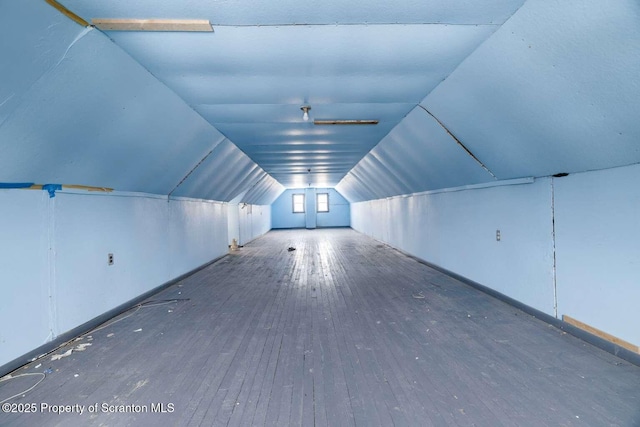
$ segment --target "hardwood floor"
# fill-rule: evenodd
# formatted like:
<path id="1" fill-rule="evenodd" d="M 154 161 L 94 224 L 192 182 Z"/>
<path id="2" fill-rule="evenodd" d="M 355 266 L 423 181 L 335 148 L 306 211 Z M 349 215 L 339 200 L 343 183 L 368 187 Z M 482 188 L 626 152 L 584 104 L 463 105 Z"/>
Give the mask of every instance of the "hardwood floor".
<path id="1" fill-rule="evenodd" d="M 51 355 L 13 373 L 52 371 L 27 395 L 10 401 L 15 404 L 37 404 L 37 413 L 15 414 L 0 413 L 0 425 L 120 426 L 124 425 L 233 426 L 340 426 L 640 426 L 640 368 L 566 334 L 510 306 L 349 229 L 274 231 L 150 299 L 145 305 L 135 308 L 54 353 L 58 355 L 75 348 L 68 356 L 52 362 Z M 0 401 L 33 385 L 40 377 L 28 376 L 0 383 Z M 83 414 L 40 412 L 42 404 L 83 406 Z M 112 409 L 130 410 L 124 413 L 108 412 Z M 97 404 L 97 412 L 89 413 L 90 406 Z"/>

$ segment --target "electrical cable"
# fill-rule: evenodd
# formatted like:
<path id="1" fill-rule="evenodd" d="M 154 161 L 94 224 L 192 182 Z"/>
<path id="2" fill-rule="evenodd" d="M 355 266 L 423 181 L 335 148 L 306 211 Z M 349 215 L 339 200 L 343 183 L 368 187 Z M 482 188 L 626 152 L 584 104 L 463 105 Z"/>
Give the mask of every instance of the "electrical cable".
<path id="1" fill-rule="evenodd" d="M 121 318 L 114 321 L 98 327 L 91 330 L 81 335 L 81 336 L 85 336 L 91 333 L 101 330 L 105 328 L 128 318 L 132 316 L 139 311 L 142 307 L 151 307 L 168 304 L 176 302 L 184 301 L 188 301 L 190 298 L 180 298 L 178 299 L 156 300 L 147 301 L 136 305 L 128 309 L 127 311 L 133 310 L 135 307 L 135 311 Z"/>
<path id="2" fill-rule="evenodd" d="M 34 362 L 54 352 L 72 342 L 78 341 L 79 339 L 96 331 L 98 331 L 130 317 L 137 313 L 142 307 L 156 307 L 160 305 L 164 305 L 182 301 L 189 301 L 191 298 L 173 298 L 175 299 L 156 300 L 146 301 L 135 305 L 122 313 L 122 314 L 135 309 L 132 313 L 97 328 L 92 329 L 77 337 L 61 344 L 52 350 L 30 361 Z M 0 401 L 0 405 L 10 400 L 28 393 L 39 385 L 48 376 L 41 372 L 27 372 L 27 373 L 16 375 L 9 374 L 3 378 L 0 378 L 0 382 L 11 380 L 17 378 L 36 375 L 37 376 L 42 376 L 39 381 L 24 391 Z"/>
<path id="3" fill-rule="evenodd" d="M 1 404 L 8 402 L 8 401 L 26 394 L 36 388 L 47 376 L 43 373 L 25 373 L 13 376 L 9 374 L 9 375 L 3 378 L 0 378 L 0 382 L 2 382 L 21 377 L 28 376 L 42 376 L 38 382 L 26 390 L 22 392 L 16 394 L 10 397 L 0 401 L 0 405 Z"/>
<path id="4" fill-rule="evenodd" d="M 119 319 L 93 329 L 77 337 L 65 342 L 48 352 L 30 361 L 33 362 L 42 358 L 73 342 L 77 341 L 81 338 L 94 332 L 105 328 L 132 316 L 142 308 L 160 306 L 182 301 L 187 301 L 191 299 L 187 298 L 175 298 L 177 299 L 154 300 L 143 302 L 136 305 L 123 312 L 122 314 L 135 309 L 133 312 Z M 26 390 L 22 392 L 0 401 L 1 404 L 32 391 L 34 389 L 46 378 L 46 374 L 42 373 L 25 373 L 13 376 L 10 374 L 0 379 L 0 382 L 2 382 L 25 376 L 42 376 L 38 382 Z"/>

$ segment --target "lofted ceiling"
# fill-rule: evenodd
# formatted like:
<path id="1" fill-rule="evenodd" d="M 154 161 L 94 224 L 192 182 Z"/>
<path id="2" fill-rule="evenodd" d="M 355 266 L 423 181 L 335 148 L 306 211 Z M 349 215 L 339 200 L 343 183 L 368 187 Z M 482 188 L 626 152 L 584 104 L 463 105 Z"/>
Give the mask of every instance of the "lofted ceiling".
<path id="1" fill-rule="evenodd" d="M 106 31 L 109 37 L 275 179 L 285 186 L 334 186 L 426 96 L 523 4 L 523 0 L 494 0 L 480 4 L 470 1 L 408 1 L 401 4 L 333 1 L 319 3 L 308 1 L 280 1 L 276 3 L 193 0 L 187 2 L 165 1 L 115 1 L 61 0 L 62 4 L 89 22 L 96 18 L 138 18 L 209 19 L 215 31 L 206 33 L 167 32 Z M 378 125 L 314 125 L 313 119 L 378 120 Z M 311 121 L 302 121 L 302 105 L 309 105 Z"/>
<path id="2" fill-rule="evenodd" d="M 104 31 L 79 25 L 48 4 L 55 0 L 0 1 L 0 182 L 22 182 L 79 184 L 184 197 L 269 204 L 287 187 L 336 187 L 350 202 L 507 179 L 586 171 L 640 163 L 640 81 L 640 3 L 634 0 L 604 3 L 594 0 L 539 1 L 535 0 L 410 0 L 399 2 L 280 0 L 275 2 L 212 0 L 58 0 L 61 4 L 84 19 L 202 19 L 210 21 L 214 32 Z M 376 125 L 315 125 L 314 120 L 378 120 Z M 310 106 L 311 121 L 302 120 L 302 105 Z"/>

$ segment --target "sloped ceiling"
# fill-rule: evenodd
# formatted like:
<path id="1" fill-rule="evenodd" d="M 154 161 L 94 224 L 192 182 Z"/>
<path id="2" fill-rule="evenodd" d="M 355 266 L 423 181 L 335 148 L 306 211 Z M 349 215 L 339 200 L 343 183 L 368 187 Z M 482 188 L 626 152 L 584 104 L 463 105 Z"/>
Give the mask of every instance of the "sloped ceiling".
<path id="1" fill-rule="evenodd" d="M 336 188 L 353 201 L 488 181 L 579 172 L 640 163 L 640 3 L 633 1 L 604 2 L 576 0 L 544 2 L 529 0 L 498 30 L 420 102 L 419 106 L 346 176 Z M 476 156 L 476 162 L 458 143 Z M 403 163 L 392 163 L 393 159 L 404 157 Z M 370 175 L 376 175 L 376 185 Z"/>
<path id="2" fill-rule="evenodd" d="M 79 26 L 42 1 L 0 2 L 0 54 L 4 57 L 0 71 L 0 162 L 0 182 L 21 182 L 77 184 L 159 194 L 177 193 L 183 196 L 227 201 L 254 184 L 246 181 L 247 188 L 238 188 L 237 184 L 244 181 L 246 168 L 251 166 L 255 179 L 274 180 L 231 143 L 225 153 L 224 163 L 231 165 L 242 163 L 242 168 L 229 168 L 224 175 L 212 176 L 207 185 L 181 188 L 181 184 L 225 138 L 182 100 L 99 31 Z M 264 195 L 264 199 L 244 200 L 251 203 L 270 204 L 284 188 L 274 186 L 278 191 Z"/>
<path id="3" fill-rule="evenodd" d="M 270 203 L 287 186 L 336 186 L 352 201 L 514 178 L 615 167 L 640 162 L 638 103 L 640 96 L 640 3 L 630 0 L 603 3 L 592 0 L 541 1 L 508 0 L 472 1 L 416 0 L 388 3 L 325 1 L 231 2 L 220 0 L 159 1 L 91 0 L 60 0 L 66 7 L 89 21 L 93 18 L 137 18 L 210 19 L 214 33 L 106 32 L 80 27 L 41 0 L 0 3 L 0 150 L 0 182 L 14 181 L 74 183 L 188 197 L 231 200 L 243 194 L 246 202 Z M 311 119 L 378 119 L 375 126 L 318 126 L 302 120 L 301 105 L 311 105 Z"/>
<path id="4" fill-rule="evenodd" d="M 500 179 L 526 176 L 541 176 L 564 172 L 573 172 L 607 168 L 640 162 L 640 2 L 631 0 L 610 2 L 574 0 L 554 2 L 528 1 L 496 34 L 475 52 L 444 82 L 420 103 L 440 118 Z"/>
<path id="5" fill-rule="evenodd" d="M 434 88 L 442 81 L 522 4 L 522 0 L 492 0 L 480 5 L 470 1 L 410 1 L 399 4 L 373 4 L 364 1 L 346 2 L 279 1 L 268 5 L 257 1 L 242 2 L 192 0 L 185 4 L 173 1 L 105 1 L 61 0 L 64 5 L 87 20 L 94 18 L 188 18 L 209 19 L 215 30 L 211 33 L 107 32 L 108 36 L 175 93 L 275 179 L 286 186 L 334 186 Z M 376 126 L 316 126 L 312 119 L 379 119 Z M 309 123 L 302 120 L 302 105 L 311 106 Z"/>

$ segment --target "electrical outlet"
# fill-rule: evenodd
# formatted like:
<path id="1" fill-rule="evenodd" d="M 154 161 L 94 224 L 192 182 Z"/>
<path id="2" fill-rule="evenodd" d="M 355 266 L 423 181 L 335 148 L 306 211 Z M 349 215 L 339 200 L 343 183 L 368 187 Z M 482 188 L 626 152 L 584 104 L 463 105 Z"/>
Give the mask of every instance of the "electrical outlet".
<path id="1" fill-rule="evenodd" d="M 501 239 L 501 233 L 499 229 L 497 230 L 496 231 L 496 241 L 500 241 Z"/>
<path id="2" fill-rule="evenodd" d="M 108 265 L 113 265 L 114 263 L 114 255 L 111 253 L 109 253 L 108 256 Z"/>

